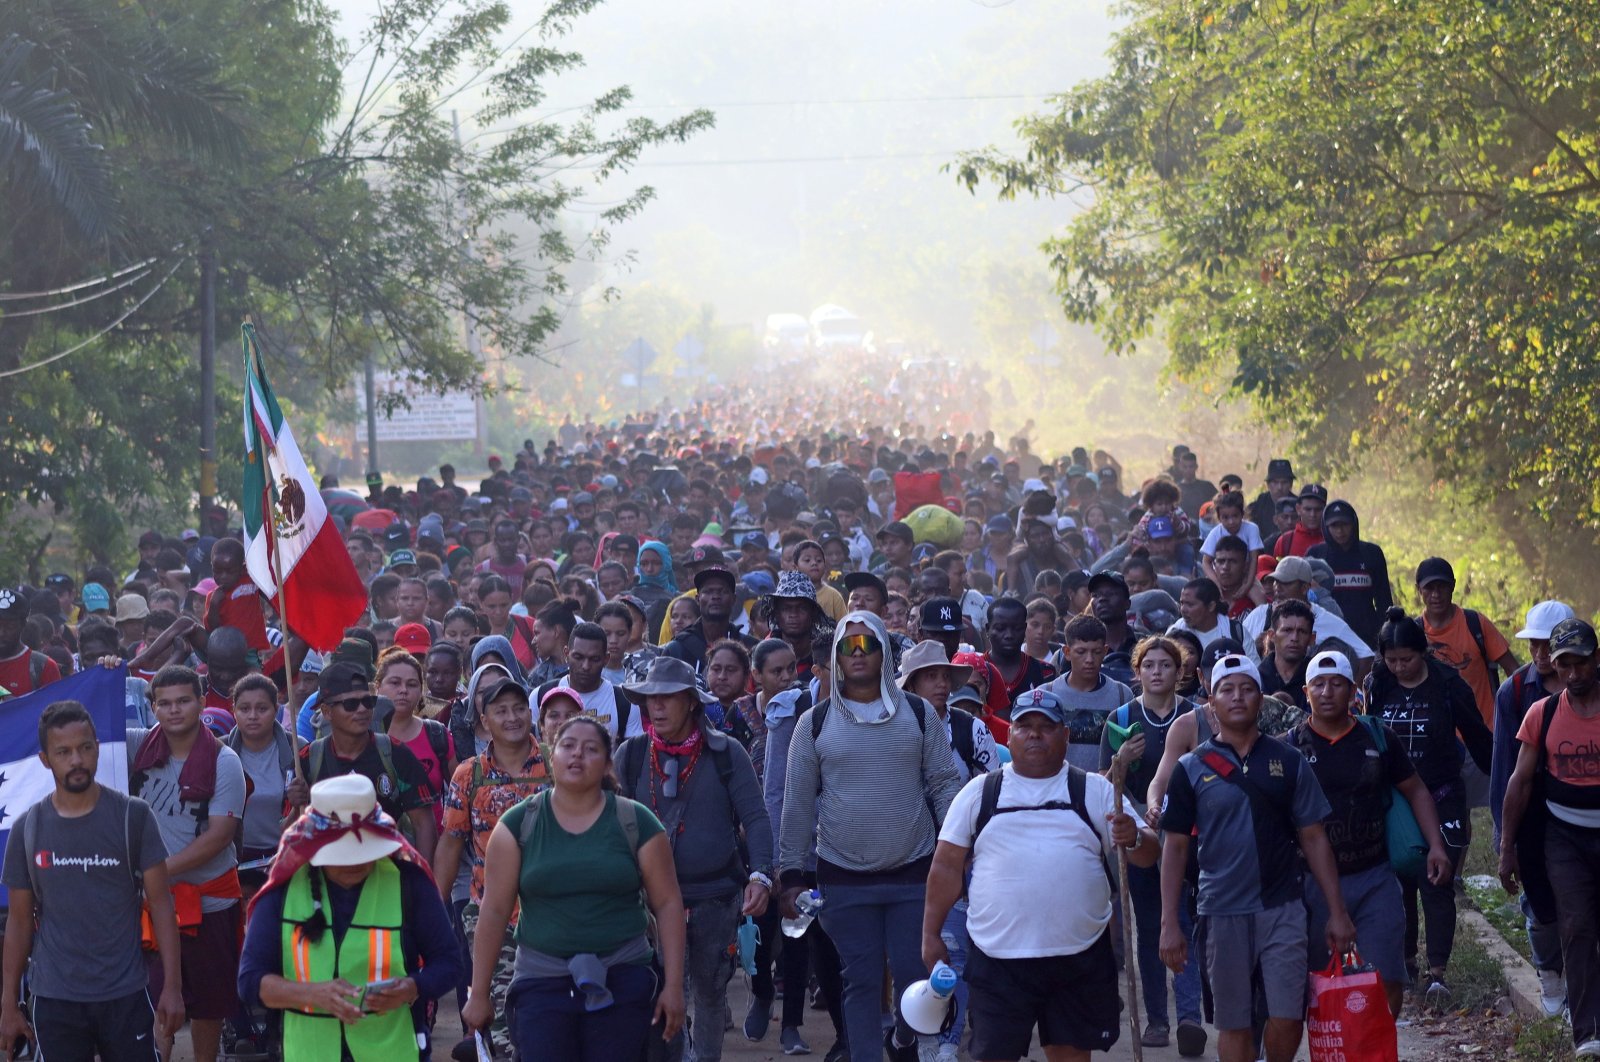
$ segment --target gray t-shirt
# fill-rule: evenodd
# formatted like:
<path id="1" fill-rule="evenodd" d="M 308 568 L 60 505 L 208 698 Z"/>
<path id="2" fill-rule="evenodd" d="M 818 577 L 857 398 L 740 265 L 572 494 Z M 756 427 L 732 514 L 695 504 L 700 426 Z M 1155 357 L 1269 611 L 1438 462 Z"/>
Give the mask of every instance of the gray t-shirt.
<path id="1" fill-rule="evenodd" d="M 245 806 L 243 818 L 243 845 L 248 848 L 276 848 L 281 833 L 280 828 L 286 784 L 284 772 L 280 767 L 280 757 L 277 743 L 273 742 L 262 752 L 253 752 L 243 747 L 238 752 L 243 768 L 253 785 Z"/>
<path id="2" fill-rule="evenodd" d="M 30 864 L 38 876 L 39 925 L 33 940 L 31 974 L 33 991 L 40 997 L 90 1003 L 117 999 L 145 989 L 148 979 L 140 941 L 141 896 L 127 863 L 131 844 L 141 872 L 163 862 L 168 854 L 157 829 L 152 828 L 151 809 L 143 802 L 103 788 L 94 809 L 84 816 L 63 818 L 48 796 L 38 804 L 35 852 L 25 851 L 25 832 L 18 819 L 8 837 L 0 879 L 8 889 L 34 890 Z"/>
<path id="3" fill-rule="evenodd" d="M 139 796 L 150 805 L 169 855 L 177 854 L 195 840 L 198 822 L 199 805 L 180 801 L 179 777 L 185 761 L 174 757 L 161 767 L 147 772 Z M 244 771 L 238 755 L 225 745 L 219 750 L 215 788 L 207 814 L 217 823 L 211 828 L 232 829 L 242 817 L 245 797 Z M 237 865 L 237 853 L 231 842 L 205 864 L 173 876 L 171 880 L 200 884 L 216 878 Z M 151 730 L 131 729 L 126 733 L 130 773 L 139 748 Z M 201 912 L 224 910 L 239 901 L 233 899 L 202 897 Z"/>
<path id="4" fill-rule="evenodd" d="M 1068 762 L 1092 774 L 1100 771 L 1100 744 L 1106 718 L 1117 708 L 1133 699 L 1133 693 L 1126 685 L 1102 674 L 1095 690 L 1081 691 L 1072 687 L 1064 674 L 1043 687 L 1062 702 L 1069 731 Z"/>

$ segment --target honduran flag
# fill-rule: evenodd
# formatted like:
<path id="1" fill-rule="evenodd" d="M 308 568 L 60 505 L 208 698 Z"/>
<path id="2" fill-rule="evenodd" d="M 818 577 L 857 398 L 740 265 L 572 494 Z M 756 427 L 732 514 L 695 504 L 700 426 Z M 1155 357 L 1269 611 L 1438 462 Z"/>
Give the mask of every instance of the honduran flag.
<path id="1" fill-rule="evenodd" d="M 244 427 L 245 455 L 242 505 L 248 574 L 257 587 L 272 600 L 284 624 L 316 650 L 326 652 L 336 648 L 346 630 L 366 608 L 367 593 L 283 415 L 267 380 L 253 326 L 247 322 L 241 328 L 245 362 Z"/>
<path id="2" fill-rule="evenodd" d="M 55 701 L 70 700 L 82 703 L 90 714 L 99 743 L 96 779 L 102 786 L 124 792 L 128 790 L 127 719 L 125 711 L 128 673 L 126 666 L 109 669 L 93 664 L 87 670 L 60 680 L 27 695 L 0 702 L 0 851 L 28 808 L 52 794 L 55 782 L 51 771 L 39 758 L 38 720 L 46 707 Z M 51 859 L 50 851 L 29 853 L 31 859 Z M 0 907 L 8 902 L 6 890 L 0 886 Z"/>

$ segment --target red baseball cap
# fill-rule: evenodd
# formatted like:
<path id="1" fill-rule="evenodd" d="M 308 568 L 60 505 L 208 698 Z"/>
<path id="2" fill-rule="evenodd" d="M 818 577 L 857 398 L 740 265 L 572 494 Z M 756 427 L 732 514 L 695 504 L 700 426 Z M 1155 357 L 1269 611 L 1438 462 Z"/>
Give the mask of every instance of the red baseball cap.
<path id="1" fill-rule="evenodd" d="M 430 632 L 424 625 L 417 623 L 408 623 L 401 626 L 396 630 L 393 643 L 414 655 L 420 655 L 427 652 L 431 648 L 432 638 Z"/>

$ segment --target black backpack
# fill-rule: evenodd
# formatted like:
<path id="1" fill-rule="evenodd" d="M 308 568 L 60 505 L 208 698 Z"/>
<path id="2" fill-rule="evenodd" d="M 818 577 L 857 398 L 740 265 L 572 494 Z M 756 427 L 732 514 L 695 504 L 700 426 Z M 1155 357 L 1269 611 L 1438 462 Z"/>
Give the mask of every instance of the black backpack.
<path id="1" fill-rule="evenodd" d="M 612 684 L 615 701 L 615 713 L 617 721 L 617 731 L 615 739 L 618 745 L 627 739 L 627 730 L 632 718 L 632 713 L 635 707 L 616 684 Z M 537 719 L 539 705 L 547 691 L 566 684 L 563 677 L 545 682 L 539 686 L 532 700 L 533 710 Z"/>
<path id="2" fill-rule="evenodd" d="M 972 844 L 974 851 L 978 837 L 995 815 L 1014 812 L 1044 810 L 1070 810 L 1078 816 L 1100 842 L 1102 867 L 1114 893 L 1117 889 L 1103 849 L 1108 839 L 1095 825 L 1086 808 L 1087 774 L 1082 769 L 1068 764 L 1068 802 L 1050 801 L 1043 804 L 1000 808 L 998 803 L 1004 779 L 1004 770 L 995 770 L 984 776 L 978 812 L 974 825 Z"/>
<path id="3" fill-rule="evenodd" d="M 811 734 L 814 742 L 820 737 L 831 703 L 831 697 L 815 704 L 811 709 Z M 920 697 L 907 693 L 906 697 L 918 725 L 920 731 L 925 731 L 928 706 Z M 805 710 L 797 701 L 796 712 L 797 716 Z M 809 686 L 801 699 L 810 701 Z M 971 742 L 970 728 L 966 739 Z"/>
<path id="4" fill-rule="evenodd" d="M 978 763 L 975 758 L 975 749 L 974 728 L 976 720 L 971 714 L 957 708 L 947 708 L 951 724 L 952 746 L 973 777 L 984 774 L 988 769 Z"/>

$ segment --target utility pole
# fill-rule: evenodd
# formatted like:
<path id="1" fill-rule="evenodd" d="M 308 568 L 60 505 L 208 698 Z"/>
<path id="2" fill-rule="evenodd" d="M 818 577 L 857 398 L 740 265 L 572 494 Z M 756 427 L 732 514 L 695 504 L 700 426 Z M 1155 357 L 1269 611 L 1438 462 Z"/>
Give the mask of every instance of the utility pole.
<path id="1" fill-rule="evenodd" d="M 476 429 L 474 444 L 474 457 L 482 460 L 487 451 L 488 441 L 488 430 L 486 404 L 480 387 L 474 398 Z M 482 351 L 477 329 L 471 306 L 466 305 L 463 312 L 466 348 L 473 361 L 482 366 Z M 464 228 L 459 234 L 461 254 L 469 261 L 475 259 Z M 463 147 L 458 112 L 452 109 L 452 123 L 454 137 L 458 150 Z M 451 216 L 452 224 L 456 222 L 454 206 L 452 206 Z"/>
<path id="2" fill-rule="evenodd" d="M 215 370 L 216 321 L 215 316 L 216 259 L 210 239 L 208 235 L 203 238 L 200 260 L 201 275 L 200 298 L 201 332 L 200 336 L 201 414 L 199 509 L 199 526 L 204 528 L 206 515 L 213 503 L 217 490 Z"/>
<path id="3" fill-rule="evenodd" d="M 375 380 L 376 366 L 374 348 L 376 343 L 375 338 L 369 337 L 364 360 L 364 379 L 366 426 L 366 474 L 369 484 L 372 477 L 379 473 L 377 443 L 376 387 Z M 363 321 L 370 332 L 372 326 L 371 313 L 363 313 Z"/>

